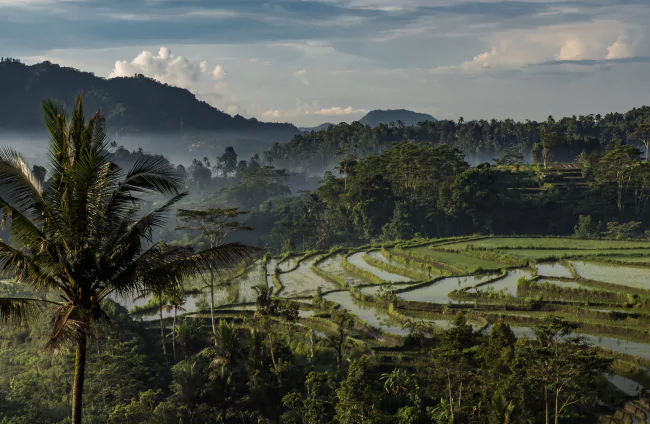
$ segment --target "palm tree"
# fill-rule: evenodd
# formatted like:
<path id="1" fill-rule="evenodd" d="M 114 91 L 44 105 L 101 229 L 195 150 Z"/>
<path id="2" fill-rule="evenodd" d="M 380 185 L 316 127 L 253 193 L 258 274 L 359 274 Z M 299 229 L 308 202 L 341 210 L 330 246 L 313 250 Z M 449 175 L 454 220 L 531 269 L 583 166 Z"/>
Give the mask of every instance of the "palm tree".
<path id="1" fill-rule="evenodd" d="M 52 330 L 46 349 L 69 347 L 76 350 L 72 396 L 72 424 L 81 423 L 82 402 L 87 343 L 97 323 L 108 317 L 103 309 L 109 296 L 132 296 L 147 292 L 158 292 L 180 287 L 184 279 L 213 267 L 224 268 L 235 266 L 253 254 L 258 249 L 238 244 L 231 244 L 196 252 L 188 246 L 172 246 L 152 240 L 153 230 L 164 223 L 170 208 L 187 194 L 182 192 L 183 180 L 164 158 L 148 156 L 140 158 L 127 173 L 111 161 L 103 116 L 98 113 L 85 123 L 81 94 L 77 99 L 70 120 L 64 110 L 51 101 L 43 102 L 44 119 L 50 136 L 49 151 L 49 172 L 51 179 L 45 188 L 35 177 L 20 154 L 9 148 L 0 148 L 0 205 L 12 231 L 12 243 L 0 239 L 0 273 L 27 284 L 35 296 L 18 298 L 0 298 L 0 320 L 4 322 L 21 322 L 45 310 L 51 314 Z M 138 206 L 145 196 L 168 196 L 167 201 L 147 214 L 140 213 Z"/>

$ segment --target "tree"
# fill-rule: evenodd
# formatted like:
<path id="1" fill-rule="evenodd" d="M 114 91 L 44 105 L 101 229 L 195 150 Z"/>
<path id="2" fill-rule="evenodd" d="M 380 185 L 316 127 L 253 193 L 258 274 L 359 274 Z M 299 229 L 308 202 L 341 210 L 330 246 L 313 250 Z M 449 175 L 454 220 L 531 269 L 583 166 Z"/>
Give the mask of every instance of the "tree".
<path id="1" fill-rule="evenodd" d="M 337 357 L 338 375 L 340 379 L 342 374 L 343 356 L 349 330 L 354 326 L 354 318 L 347 310 L 343 309 L 341 310 L 336 310 L 332 315 L 332 320 L 337 326 L 337 335 L 331 335 L 328 340 L 330 345 L 335 349 Z"/>
<path id="2" fill-rule="evenodd" d="M 542 162 L 545 169 L 547 168 L 547 162 L 551 157 L 555 139 L 556 138 L 556 134 L 548 130 L 547 126 L 542 126 L 540 130 L 540 150 Z"/>
<path id="3" fill-rule="evenodd" d="M 642 142 L 645 147 L 645 160 L 647 163 L 649 158 L 650 138 L 650 124 L 644 123 L 639 126 L 631 135 L 631 137 L 636 138 L 642 141 Z"/>
<path id="4" fill-rule="evenodd" d="M 77 99 L 70 119 L 52 100 L 43 103 L 45 122 L 50 135 L 49 153 L 50 157 L 51 182 L 44 190 L 19 153 L 9 148 L 0 149 L 0 203 L 19 248 L 0 240 L 0 272 L 28 284 L 34 293 L 44 297 L 0 298 L 0 319 L 4 322 L 23 322 L 46 309 L 51 314 L 52 332 L 46 345 L 46 349 L 56 349 L 68 346 L 76 350 L 72 396 L 72 424 L 81 424 L 82 403 L 88 339 L 92 337 L 95 325 L 107 317 L 104 307 L 109 296 L 124 296 L 181 286 L 184 279 L 210 267 L 227 268 L 239 263 L 256 251 L 252 248 L 234 243 L 196 253 L 191 247 L 169 245 L 152 239 L 153 229 L 164 223 L 170 208 L 187 195 L 180 191 L 183 183 L 169 163 L 160 157 L 143 157 L 126 173 L 110 160 L 104 118 L 98 113 L 85 123 L 81 94 Z M 171 196 L 164 204 L 143 216 L 136 207 L 142 196 L 152 194 Z M 46 296 L 48 292 L 56 294 L 51 301 Z"/>
<path id="5" fill-rule="evenodd" d="M 349 367 L 347 378 L 341 382 L 340 386 L 336 392 L 337 399 L 335 421 L 342 424 L 365 423 L 371 423 L 376 422 L 375 398 L 368 382 L 369 379 L 367 365 L 367 359 L 365 356 L 357 360 L 352 361 Z"/>
<path id="6" fill-rule="evenodd" d="M 177 216 L 183 224 L 176 229 L 179 230 L 188 230 L 198 232 L 209 240 L 210 248 L 215 248 L 219 247 L 230 233 L 240 231 L 250 231 L 252 229 L 235 220 L 249 212 L 233 208 L 222 209 L 216 208 L 209 208 L 201 210 L 178 209 Z M 210 288 L 210 305 L 211 321 L 213 336 L 216 336 L 216 328 L 214 312 L 214 293 L 215 281 L 213 268 L 209 266 L 210 278 L 209 282 L 204 279 L 206 286 Z"/>
<path id="7" fill-rule="evenodd" d="M 225 150 L 223 154 L 217 158 L 216 170 L 220 170 L 222 173 L 224 178 L 228 178 L 228 176 L 232 175 L 236 172 L 238 162 L 237 161 L 238 156 L 233 147 L 229 146 Z"/>
<path id="8" fill-rule="evenodd" d="M 551 422 L 550 412 L 553 411 L 554 423 L 558 424 L 560 417 L 566 414 L 572 405 L 580 404 L 584 406 L 592 404 L 597 398 L 596 389 L 598 380 L 604 375 L 610 372 L 612 360 L 601 356 L 598 352 L 581 337 L 571 335 L 580 326 L 557 317 L 549 317 L 545 324 L 534 329 L 536 341 L 526 347 L 525 352 L 530 368 L 529 378 L 532 385 L 541 389 L 543 393 L 545 420 L 546 424 Z"/>
<path id="9" fill-rule="evenodd" d="M 32 172 L 37 181 L 42 184 L 45 182 L 45 178 L 47 173 L 47 169 L 45 167 L 37 165 L 32 166 Z"/>
<path id="10" fill-rule="evenodd" d="M 613 149 L 603 156 L 598 165 L 595 176 L 595 182 L 599 186 L 606 192 L 615 192 L 616 206 L 620 216 L 625 208 L 627 191 L 632 188 L 629 182 L 633 179 L 636 169 L 641 165 L 638 159 L 640 151 L 634 146 L 621 145 Z"/>
<path id="11" fill-rule="evenodd" d="M 330 400 L 330 388 L 327 373 L 310 372 L 305 379 L 305 390 L 306 392 L 304 396 L 297 392 L 292 392 L 284 396 L 282 400 L 283 404 L 291 409 L 300 419 L 303 424 L 318 424 L 326 422 L 331 422 L 334 414 L 333 406 Z"/>
<path id="12" fill-rule="evenodd" d="M 196 159 L 194 159 L 188 169 L 189 179 L 201 189 L 207 188 L 209 185 L 211 180 L 212 174 L 211 170 L 207 167 L 200 161 Z"/>
<path id="13" fill-rule="evenodd" d="M 468 383 L 471 375 L 474 352 L 473 348 L 476 336 L 471 325 L 467 321 L 462 312 L 458 312 L 453 322 L 453 326 L 444 333 L 440 346 L 429 353 L 440 374 L 440 380 L 444 382 L 446 386 L 448 399 L 445 403 L 448 407 L 449 416 L 452 422 L 462 417 L 464 406 L 463 399 L 464 391 L 469 390 Z"/>
<path id="14" fill-rule="evenodd" d="M 389 241 L 393 241 L 408 240 L 412 238 L 414 230 L 406 204 L 402 202 L 395 204 L 395 207 L 391 221 L 386 224 L 382 227 L 382 239 Z"/>
<path id="15" fill-rule="evenodd" d="M 348 176 L 353 176 L 355 167 L 358 163 L 357 159 L 353 156 L 349 155 L 346 155 L 339 165 L 338 169 L 340 174 L 344 175 L 344 190 L 347 191 L 347 180 Z"/>
<path id="16" fill-rule="evenodd" d="M 524 163 L 524 156 L 521 150 L 520 146 L 513 145 L 504 150 L 501 154 L 499 158 L 493 159 L 496 165 L 518 165 Z"/>
<path id="17" fill-rule="evenodd" d="M 574 234 L 576 237 L 586 239 L 595 237 L 595 232 L 593 230 L 592 220 L 591 216 L 587 215 L 579 215 L 578 223 L 574 227 Z"/>

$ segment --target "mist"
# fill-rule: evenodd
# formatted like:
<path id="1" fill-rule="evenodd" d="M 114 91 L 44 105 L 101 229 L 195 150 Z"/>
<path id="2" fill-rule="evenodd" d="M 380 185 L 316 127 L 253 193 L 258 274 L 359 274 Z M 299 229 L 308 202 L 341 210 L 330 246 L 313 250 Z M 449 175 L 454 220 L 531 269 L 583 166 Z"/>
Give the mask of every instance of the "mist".
<path id="1" fill-rule="evenodd" d="M 119 133 L 109 136 L 110 140 L 131 151 L 136 151 L 141 148 L 145 153 L 164 155 L 172 164 L 188 166 L 193 159 L 207 157 L 212 161 L 223 152 L 228 145 L 234 147 L 240 159 L 246 160 L 251 156 L 257 153 L 262 154 L 264 150 L 269 149 L 274 142 L 287 143 L 291 138 L 291 134 L 274 134 L 273 132 L 247 131 L 229 132 L 211 132 L 157 133 L 137 134 L 131 133 L 123 135 Z M 21 153 L 30 165 L 47 163 L 47 148 L 50 136 L 44 131 L 32 132 L 6 132 L 0 133 L 0 145 L 10 147 Z"/>

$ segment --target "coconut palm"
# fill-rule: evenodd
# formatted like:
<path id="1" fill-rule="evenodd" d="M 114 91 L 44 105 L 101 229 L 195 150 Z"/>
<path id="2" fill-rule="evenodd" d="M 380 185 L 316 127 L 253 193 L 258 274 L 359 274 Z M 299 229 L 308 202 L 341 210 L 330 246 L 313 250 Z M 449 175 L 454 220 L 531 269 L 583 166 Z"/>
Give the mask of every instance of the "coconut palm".
<path id="1" fill-rule="evenodd" d="M 27 284 L 34 293 L 34 297 L 0 298 L 0 321 L 17 323 L 46 311 L 51 317 L 52 331 L 46 349 L 74 348 L 76 352 L 72 393 L 72 424 L 81 423 L 83 388 L 88 339 L 92 337 L 97 323 L 108 318 L 103 309 L 107 299 L 180 288 L 184 279 L 213 268 L 222 269 L 237 265 L 256 252 L 255 248 L 237 244 L 228 244 L 198 252 L 187 246 L 172 246 L 152 240 L 153 230 L 163 224 L 171 207 L 186 195 L 182 178 L 167 161 L 159 157 L 143 157 L 127 173 L 111 161 L 104 118 L 98 113 L 86 122 L 83 114 L 82 99 L 79 95 L 69 119 L 64 110 L 51 101 L 43 102 L 44 119 L 50 136 L 48 173 L 52 176 L 45 188 L 33 174 L 20 154 L 10 148 L 0 148 L 0 206 L 4 212 L 3 224 L 9 222 L 12 241 L 0 240 L 0 272 Z M 162 195 L 168 199 L 160 206 L 144 214 L 138 210 L 143 198 Z"/>

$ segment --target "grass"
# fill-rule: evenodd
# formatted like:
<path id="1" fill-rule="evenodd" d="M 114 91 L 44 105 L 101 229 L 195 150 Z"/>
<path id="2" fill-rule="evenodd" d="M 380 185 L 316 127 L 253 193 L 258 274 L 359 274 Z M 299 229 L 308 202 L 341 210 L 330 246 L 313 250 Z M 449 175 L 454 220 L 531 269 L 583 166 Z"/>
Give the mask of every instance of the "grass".
<path id="1" fill-rule="evenodd" d="M 530 248 L 537 249 L 620 249 L 643 248 L 650 249 L 650 242 L 646 241 L 593 240 L 586 240 L 573 238 L 551 237 L 494 237 L 479 240 L 465 241 L 445 245 L 446 248 L 460 250 L 464 249 L 469 245 L 477 247 L 492 249 L 499 249 L 503 248 L 516 249 Z"/>
<path id="2" fill-rule="evenodd" d="M 492 260 L 482 259 L 464 255 L 458 253 L 438 251 L 431 249 L 426 246 L 410 249 L 406 249 L 406 252 L 412 252 L 435 261 L 444 263 L 460 269 L 468 273 L 475 272 L 479 270 L 499 269 L 509 266 L 501 262 L 497 262 Z"/>
<path id="3" fill-rule="evenodd" d="M 592 256 L 596 257 L 614 255 L 650 255 L 650 249 L 605 249 L 601 250 L 589 249 L 536 249 L 524 249 L 502 248 L 497 251 L 513 257 L 538 260 L 583 257 Z"/>

